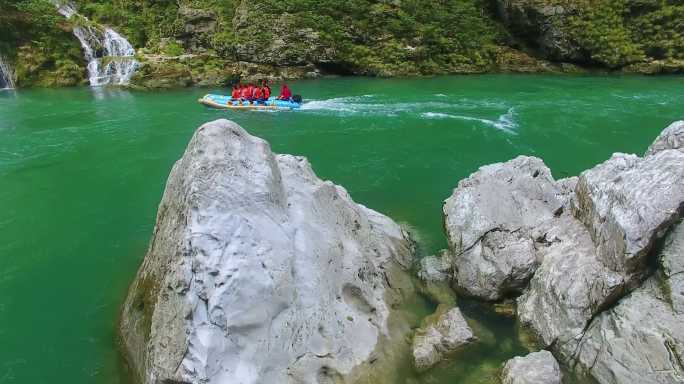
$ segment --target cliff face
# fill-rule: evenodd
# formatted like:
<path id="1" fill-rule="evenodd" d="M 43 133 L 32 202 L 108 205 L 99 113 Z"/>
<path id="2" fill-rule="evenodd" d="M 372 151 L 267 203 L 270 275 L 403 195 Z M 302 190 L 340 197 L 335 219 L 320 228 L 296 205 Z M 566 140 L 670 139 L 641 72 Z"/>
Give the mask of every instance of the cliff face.
<path id="1" fill-rule="evenodd" d="M 284 0 L 197 2 L 187 0 L 172 2 L 121 0 L 114 5 L 104 0 L 89 1 L 75 0 L 80 12 L 92 20 L 112 27 L 128 38 L 137 49 L 142 66 L 133 82 L 147 87 L 163 87 L 225 84 L 239 75 L 246 79 L 314 77 L 324 73 L 386 76 L 513 71 L 520 72 L 577 71 L 574 65 L 632 72 L 657 73 L 681 72 L 684 67 L 684 4 L 664 0 L 637 1 L 633 0 L 473 0 L 452 2 L 407 0 L 382 2 L 359 0 L 348 2 L 321 0 L 307 2 Z M 43 27 L 20 22 L 55 14 L 46 0 L 22 0 L 18 2 L 0 1 L 1 19 L 11 21 L 12 34 L 4 33 L 0 39 L 17 60 L 17 67 L 24 65 L 25 71 L 18 71 L 27 84 L 51 85 L 50 81 L 35 81 L 44 73 L 59 73 L 65 84 L 79 83 L 78 68 L 85 72 L 75 39 L 69 37 L 67 23 L 51 20 Z"/>
<path id="2" fill-rule="evenodd" d="M 625 0 L 601 0 L 597 1 L 581 0 L 496 0 L 497 14 L 512 34 L 521 40 L 526 47 L 551 60 L 641 72 L 670 72 L 681 71 L 684 64 L 684 28 L 681 21 L 684 17 L 684 6 L 679 2 L 660 0 L 645 1 Z"/>
<path id="3" fill-rule="evenodd" d="M 85 81 L 85 64 L 79 42 L 71 35 L 70 27 L 56 11 L 53 5 L 47 1 L 35 0 L 8 1 L 0 1 L 0 54 L 15 68 L 16 76 L 16 85 L 20 87 L 41 86 L 52 87 L 78 85 Z"/>

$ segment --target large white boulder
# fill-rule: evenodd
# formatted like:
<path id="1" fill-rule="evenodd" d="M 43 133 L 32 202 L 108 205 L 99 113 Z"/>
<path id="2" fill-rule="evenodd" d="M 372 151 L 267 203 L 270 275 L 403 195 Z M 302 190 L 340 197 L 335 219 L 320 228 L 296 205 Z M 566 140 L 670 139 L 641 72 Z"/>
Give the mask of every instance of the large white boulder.
<path id="1" fill-rule="evenodd" d="M 220 120 L 199 127 L 182 158 L 173 166 L 158 212 L 157 220 L 150 246 L 124 304 L 120 324 L 120 334 L 127 359 L 142 383 L 321 383 L 343 379 L 353 382 L 368 364 L 383 360 L 383 346 L 394 337 L 388 321 L 393 301 L 400 300 L 396 290 L 406 278 L 401 267 L 409 267 L 414 247 L 405 232 L 391 219 L 354 202 L 342 187 L 318 179 L 305 158 L 273 154 L 267 142 L 252 136 L 232 121 Z"/>
<path id="2" fill-rule="evenodd" d="M 534 239 L 531 234 L 532 230 L 541 224 L 562 214 L 567 192 L 564 183 L 558 183 L 554 180 L 548 167 L 538 158 L 520 156 L 510 161 L 482 167 L 468 178 L 461 181 L 443 206 L 445 227 L 451 251 L 454 255 L 455 283 L 460 290 L 472 296 L 487 300 L 497 300 L 509 295 L 519 294 L 525 287 L 540 263 L 535 254 Z"/>

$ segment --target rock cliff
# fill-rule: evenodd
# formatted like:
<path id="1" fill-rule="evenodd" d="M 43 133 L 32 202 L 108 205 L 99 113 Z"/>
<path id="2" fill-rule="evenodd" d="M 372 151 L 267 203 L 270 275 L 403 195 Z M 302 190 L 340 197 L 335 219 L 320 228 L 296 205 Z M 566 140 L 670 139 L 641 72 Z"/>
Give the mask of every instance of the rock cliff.
<path id="1" fill-rule="evenodd" d="M 404 338 L 401 328 L 396 336 L 390 322 L 393 307 L 411 287 L 402 269 L 410 265 L 414 247 L 406 234 L 393 220 L 354 202 L 343 188 L 317 178 L 305 158 L 273 154 L 265 141 L 250 135 L 232 121 L 220 120 L 199 127 L 182 158 L 173 166 L 159 209 L 152 241 L 123 307 L 119 327 L 124 353 L 141 383 L 327 383 L 364 377 L 365 367 L 376 366 L 388 359 L 383 348 Z"/>

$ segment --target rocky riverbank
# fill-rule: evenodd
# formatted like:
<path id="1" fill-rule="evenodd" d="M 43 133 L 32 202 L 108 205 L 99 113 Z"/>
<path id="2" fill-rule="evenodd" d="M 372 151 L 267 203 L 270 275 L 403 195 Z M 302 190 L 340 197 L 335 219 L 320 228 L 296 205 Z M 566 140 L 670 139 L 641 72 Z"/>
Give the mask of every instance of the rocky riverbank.
<path id="1" fill-rule="evenodd" d="M 551 350 L 566 368 L 581 377 L 590 377 L 600 383 L 674 383 L 684 379 L 684 338 L 683 329 L 681 264 L 684 260 L 682 220 L 684 213 L 684 122 L 678 122 L 665 129 L 642 157 L 617 153 L 607 161 L 573 178 L 554 180 L 550 171 L 540 159 L 522 156 L 508 162 L 486 166 L 461 182 L 444 205 L 445 224 L 450 246 L 451 263 L 441 263 L 431 272 L 426 269 L 423 275 L 437 275 L 449 280 L 461 293 L 485 300 L 500 300 L 517 296 L 517 315 L 522 325 L 529 328 L 537 335 L 542 346 Z"/>
<path id="2" fill-rule="evenodd" d="M 512 359 L 500 368 L 503 383 L 560 383 L 564 374 L 605 384 L 632 382 L 660 384 L 679 382 L 684 376 L 684 294 L 684 225 L 684 122 L 676 122 L 663 131 L 642 157 L 617 153 L 603 163 L 572 178 L 556 180 L 541 159 L 522 156 L 505 163 L 485 166 L 460 183 L 444 204 L 444 221 L 450 249 L 420 261 L 418 275 L 441 306 L 414 331 L 396 308 L 415 293 L 415 285 L 407 271 L 414 262 L 414 246 L 407 233 L 387 217 L 353 202 L 343 188 L 317 178 L 305 158 L 273 154 L 265 141 L 252 136 L 232 122 L 221 120 L 201 126 L 169 176 L 150 247 L 124 305 L 119 329 L 126 358 L 140 382 L 262 382 L 352 382 L 397 383 L 396 367 L 408 352 L 417 370 L 427 370 L 444 360 L 457 359 L 461 351 L 491 336 L 463 316 L 452 295 L 439 285 L 450 284 L 463 295 L 496 302 L 496 309 L 517 317 L 521 326 L 537 336 L 536 345 L 547 350 Z"/>
<path id="3" fill-rule="evenodd" d="M 681 73 L 684 68 L 684 35 L 678 23 L 684 16 L 684 5 L 658 1 L 648 3 L 617 1 L 504 0 L 449 2 L 438 1 L 377 3 L 373 1 L 289 3 L 278 0 L 234 1 L 221 4 L 190 2 L 119 1 L 115 7 L 105 0 L 90 1 L 74 0 L 80 13 L 97 23 L 113 28 L 135 46 L 141 67 L 131 84 L 143 88 L 223 85 L 239 77 L 245 80 L 319 77 L 327 74 L 340 75 L 399 76 L 499 72 L 544 72 L 571 73 L 593 71 L 633 73 Z M 23 0 L 16 2 L 0 2 L 0 51 L 16 70 L 18 86 L 65 86 L 85 83 L 87 62 L 79 52 L 79 44 L 70 32 L 79 25 L 59 18 L 47 0 Z"/>

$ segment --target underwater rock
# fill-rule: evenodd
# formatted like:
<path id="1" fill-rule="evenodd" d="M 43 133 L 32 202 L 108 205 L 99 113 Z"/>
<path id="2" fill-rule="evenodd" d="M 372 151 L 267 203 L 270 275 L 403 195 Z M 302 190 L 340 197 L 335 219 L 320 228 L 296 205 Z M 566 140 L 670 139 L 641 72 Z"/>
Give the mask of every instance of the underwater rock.
<path id="1" fill-rule="evenodd" d="M 450 253 L 446 250 L 441 250 L 438 255 L 427 256 L 422 258 L 419 262 L 418 278 L 426 282 L 440 282 L 449 281 L 452 267 L 452 259 Z"/>
<path id="2" fill-rule="evenodd" d="M 387 319 L 401 298 L 399 279 L 409 279 L 403 269 L 410 266 L 414 248 L 406 233 L 389 218 L 353 202 L 344 188 L 318 178 L 305 158 L 272 153 L 269 145 L 228 120 L 218 120 L 199 127 L 182 158 L 173 167 L 161 202 L 150 247 L 124 302 L 119 328 L 123 349 L 133 371 L 141 383 L 181 382 L 224 383 L 317 383 L 343 379 L 351 381 L 369 364 L 385 359 L 383 346 L 396 339 Z"/>
<path id="3" fill-rule="evenodd" d="M 550 352 L 543 350 L 542 351 L 531 353 L 524 357 L 516 357 L 507 361 L 503 369 L 502 376 L 502 384 L 560 384 L 562 380 L 562 375 L 559 364 Z"/>
<path id="4" fill-rule="evenodd" d="M 413 342 L 413 355 L 415 367 L 420 370 L 428 369 L 441 361 L 456 350 L 477 340 L 477 339 L 457 306 L 447 310 L 447 306 L 440 306 L 436 313 L 425 319 L 423 327 L 417 330 Z"/>
<path id="5" fill-rule="evenodd" d="M 542 223 L 553 219 L 562 212 L 566 191 L 554 180 L 548 167 L 538 158 L 520 156 L 508 162 L 495 164 L 482 167 L 468 178 L 459 182 L 458 186 L 446 201 L 443 209 L 445 226 L 451 251 L 454 255 L 455 282 L 458 288 L 469 295 L 486 300 L 498 300 L 512 294 L 519 294 L 526 286 L 538 266 L 532 230 Z"/>

